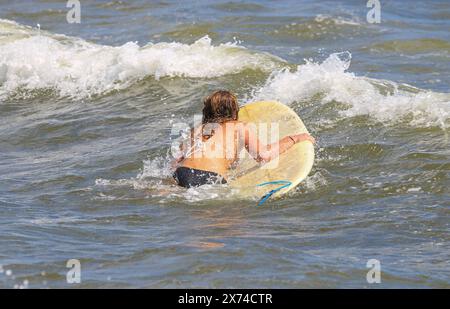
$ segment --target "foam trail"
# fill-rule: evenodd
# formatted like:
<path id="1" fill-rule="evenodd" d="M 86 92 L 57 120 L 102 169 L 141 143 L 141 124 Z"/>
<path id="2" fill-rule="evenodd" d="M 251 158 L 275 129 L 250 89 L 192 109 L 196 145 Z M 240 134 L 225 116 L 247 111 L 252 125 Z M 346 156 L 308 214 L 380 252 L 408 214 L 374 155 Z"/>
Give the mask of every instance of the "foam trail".
<path id="1" fill-rule="evenodd" d="M 117 47 L 101 45 L 87 42 L 81 39 L 52 34 L 4 20 L 0 20 L 0 99 L 18 91 L 27 92 L 39 89 L 53 89 L 62 96 L 81 98 L 125 88 L 139 80 L 149 76 L 157 78 L 179 76 L 197 78 L 211 78 L 240 72 L 245 69 L 255 69 L 269 72 L 276 68 L 282 60 L 264 53 L 254 53 L 235 43 L 228 43 L 214 46 L 207 35 L 192 44 L 173 43 L 150 43 L 142 47 L 133 41 Z"/>
<path id="2" fill-rule="evenodd" d="M 348 109 L 338 112 L 345 117 L 351 117 L 361 115 L 367 115 L 379 121 L 393 122 L 401 120 L 408 116 L 412 117 L 410 124 L 414 126 L 437 126 L 446 127 L 450 117 L 450 94 L 422 90 L 406 85 L 400 85 L 394 82 L 360 77 L 348 71 L 351 60 L 350 52 L 332 54 L 322 63 L 308 61 L 303 65 L 299 65 L 296 71 L 292 72 L 286 69 L 273 72 L 263 86 L 254 92 L 254 100 L 275 99 L 288 104 L 298 101 L 308 101 L 319 95 L 320 103 L 324 104 L 333 101 L 341 102 L 347 105 Z"/>

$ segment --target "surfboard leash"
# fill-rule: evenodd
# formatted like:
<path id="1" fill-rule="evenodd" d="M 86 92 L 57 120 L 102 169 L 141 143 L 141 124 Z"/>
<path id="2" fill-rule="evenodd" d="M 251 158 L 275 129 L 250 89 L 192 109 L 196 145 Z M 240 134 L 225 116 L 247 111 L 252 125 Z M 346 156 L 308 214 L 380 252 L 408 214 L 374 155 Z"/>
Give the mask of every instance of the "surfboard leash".
<path id="1" fill-rule="evenodd" d="M 277 188 L 270 191 L 263 196 L 258 203 L 257 207 L 258 206 L 262 205 L 265 201 L 269 199 L 273 194 L 285 188 L 290 186 L 292 184 L 290 181 L 284 180 L 281 180 L 277 181 L 272 181 L 266 182 L 259 184 L 257 184 L 258 188 L 260 186 L 270 185 L 273 184 L 277 184 L 281 185 L 281 186 Z"/>

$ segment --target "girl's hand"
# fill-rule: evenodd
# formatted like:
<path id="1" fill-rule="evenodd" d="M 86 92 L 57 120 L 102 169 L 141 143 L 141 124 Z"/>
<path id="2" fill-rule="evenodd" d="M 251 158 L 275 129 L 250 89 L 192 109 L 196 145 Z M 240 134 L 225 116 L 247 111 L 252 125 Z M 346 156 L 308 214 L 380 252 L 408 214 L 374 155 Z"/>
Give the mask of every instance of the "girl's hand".
<path id="1" fill-rule="evenodd" d="M 310 135 L 306 133 L 301 133 L 303 134 L 299 134 L 291 136 L 295 141 L 297 143 L 304 141 L 309 141 L 314 144 L 315 143 L 315 139 Z"/>

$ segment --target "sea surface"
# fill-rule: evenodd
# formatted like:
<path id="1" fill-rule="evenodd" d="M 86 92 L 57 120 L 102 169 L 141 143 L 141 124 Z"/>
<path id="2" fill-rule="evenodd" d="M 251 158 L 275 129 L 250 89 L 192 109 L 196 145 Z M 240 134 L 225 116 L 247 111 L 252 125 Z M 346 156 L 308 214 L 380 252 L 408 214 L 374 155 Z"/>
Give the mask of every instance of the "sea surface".
<path id="1" fill-rule="evenodd" d="M 317 288 L 450 288 L 450 152 L 449 141 L 450 113 L 450 2 L 445 0 L 421 1 L 381 1 L 381 23 L 368 23 L 366 1 L 281 0 L 277 1 L 141 1 L 81 0 L 81 23 L 68 24 L 66 1 L 47 0 L 27 1 L 0 1 L 0 287 L 5 288 Z M 236 93 L 242 105 L 257 100 L 279 100 L 296 111 L 317 140 L 315 165 L 308 178 L 285 197 L 257 206 L 258 199 L 244 199 L 224 186 L 207 186 L 187 190 L 171 184 L 169 165 L 174 123 L 189 122 L 201 111 L 203 98 L 215 89 L 228 89 Z M 81 263 L 81 283 L 67 283 L 68 261 L 75 258 Z M 369 283 L 366 279 L 373 258 L 380 263 L 381 283 Z"/>

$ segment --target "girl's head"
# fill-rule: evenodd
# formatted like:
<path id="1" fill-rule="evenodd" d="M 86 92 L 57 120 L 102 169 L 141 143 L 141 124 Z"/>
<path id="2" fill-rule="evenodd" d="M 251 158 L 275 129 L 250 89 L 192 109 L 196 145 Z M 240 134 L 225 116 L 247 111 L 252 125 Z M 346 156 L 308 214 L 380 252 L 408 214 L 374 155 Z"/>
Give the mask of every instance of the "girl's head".
<path id="1" fill-rule="evenodd" d="M 203 117 L 202 124 L 211 123 L 220 123 L 231 120 L 237 120 L 238 118 L 239 107 L 236 96 L 230 92 L 224 90 L 220 90 L 213 93 L 204 100 Z"/>

